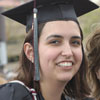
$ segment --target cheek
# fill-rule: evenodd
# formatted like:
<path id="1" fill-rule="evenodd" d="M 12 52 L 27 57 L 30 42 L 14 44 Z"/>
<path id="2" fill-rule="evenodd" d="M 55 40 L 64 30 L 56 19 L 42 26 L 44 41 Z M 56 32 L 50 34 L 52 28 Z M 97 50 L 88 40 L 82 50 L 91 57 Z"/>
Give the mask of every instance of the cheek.
<path id="1" fill-rule="evenodd" d="M 41 60 L 44 59 L 48 60 L 52 60 L 56 59 L 59 53 L 58 49 L 54 48 L 56 49 L 52 48 L 51 48 L 47 46 L 48 47 L 44 46 L 40 46 L 39 49 L 39 55 Z"/>
<path id="2" fill-rule="evenodd" d="M 53 70 L 53 66 L 55 63 L 56 57 L 57 59 L 58 51 L 54 49 L 50 49 L 49 47 L 49 49 L 45 47 L 41 47 L 39 48 L 39 52 L 40 66 L 40 73 L 41 75 L 39 76 L 45 77 L 49 77 L 50 74 Z M 42 78 L 41 77 L 41 79 L 42 79 Z"/>
<path id="3" fill-rule="evenodd" d="M 75 56 L 78 63 L 81 64 L 83 56 L 82 49 L 81 48 L 75 51 Z"/>
<path id="4" fill-rule="evenodd" d="M 45 66 L 49 66 L 49 65 L 53 63 L 51 62 L 54 62 L 57 57 L 59 53 L 57 49 L 50 48 L 45 46 L 40 46 L 39 49 L 39 54 L 40 64 L 43 68 Z"/>
<path id="5" fill-rule="evenodd" d="M 74 54 L 76 65 L 76 67 L 74 69 L 75 75 L 80 68 L 82 61 L 83 56 L 82 51 L 81 49 L 78 50 L 76 50 L 75 54 L 74 52 L 75 56 Z"/>

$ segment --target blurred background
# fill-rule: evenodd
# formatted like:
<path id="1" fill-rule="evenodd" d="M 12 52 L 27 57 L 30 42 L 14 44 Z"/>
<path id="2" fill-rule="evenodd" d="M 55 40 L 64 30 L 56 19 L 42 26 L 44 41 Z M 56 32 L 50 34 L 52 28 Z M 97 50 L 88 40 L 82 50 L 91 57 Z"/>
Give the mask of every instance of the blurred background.
<path id="1" fill-rule="evenodd" d="M 24 40 L 26 33 L 25 26 L 22 25 L 10 19 L 5 17 L 0 14 L 0 76 L 1 76 L 7 79 L 8 80 L 12 79 L 13 77 L 17 75 L 16 71 L 15 71 L 19 66 L 19 56 L 21 52 L 21 49 L 23 45 Z M 95 27 L 100 27 L 100 8 L 98 9 L 93 11 L 78 18 L 79 21 L 83 32 L 84 34 L 84 38 L 86 39 L 89 34 L 97 28 Z M 8 9 L 10 9 L 17 6 L 29 1 L 31 0 L 0 0 L 0 13 Z M 100 0 L 90 0 L 92 1 L 99 5 L 100 5 Z M 84 42 L 85 44 L 85 39 Z"/>

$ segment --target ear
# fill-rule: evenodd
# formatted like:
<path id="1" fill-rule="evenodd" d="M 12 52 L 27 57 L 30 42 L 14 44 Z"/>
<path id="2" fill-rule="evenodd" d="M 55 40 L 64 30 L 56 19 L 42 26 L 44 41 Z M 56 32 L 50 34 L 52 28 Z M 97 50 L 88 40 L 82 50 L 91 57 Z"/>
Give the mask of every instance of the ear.
<path id="1" fill-rule="evenodd" d="M 24 45 L 24 51 L 27 58 L 33 63 L 34 61 L 34 53 L 32 45 L 30 43 L 26 42 Z"/>

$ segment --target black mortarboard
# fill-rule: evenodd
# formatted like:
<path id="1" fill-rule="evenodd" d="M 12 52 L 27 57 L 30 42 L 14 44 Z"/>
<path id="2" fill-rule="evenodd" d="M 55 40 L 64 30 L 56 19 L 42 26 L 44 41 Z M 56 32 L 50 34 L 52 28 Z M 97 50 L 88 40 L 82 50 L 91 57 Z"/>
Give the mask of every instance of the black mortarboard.
<path id="1" fill-rule="evenodd" d="M 88 0 L 36 0 L 36 5 L 37 3 L 36 7 L 38 10 L 38 22 L 40 23 L 50 21 L 57 20 L 68 19 L 72 19 L 76 20 L 77 18 L 78 17 L 95 9 L 98 7 L 97 5 Z M 18 21 L 18 22 L 27 26 L 26 28 L 27 32 L 31 27 L 32 25 L 33 5 L 33 0 L 29 2 L 27 2 L 27 3 L 15 8 L 5 12 L 2 14 L 16 21 Z"/>
<path id="2" fill-rule="evenodd" d="M 36 0 L 36 7 L 38 10 L 37 20 L 38 22 L 39 23 L 51 21 L 58 20 L 72 20 L 77 21 L 77 17 L 78 17 L 95 9 L 99 7 L 98 6 L 90 1 L 88 0 Z M 31 29 L 33 20 L 33 14 L 34 2 L 35 0 L 33 1 L 27 2 L 27 3 L 15 8 L 5 12 L 2 14 L 4 15 L 16 21 L 17 21 L 22 24 L 26 25 L 26 30 L 27 32 Z M 35 39 L 34 38 L 35 43 L 34 45 L 35 45 L 36 50 L 34 50 L 36 55 L 35 59 L 37 59 L 36 62 L 36 67 L 39 63 L 38 60 L 37 56 L 38 58 L 38 41 L 35 41 L 37 39 L 37 35 Z M 37 23 L 35 20 L 34 22 L 35 32 L 33 33 L 38 33 L 37 27 Z M 35 80 L 39 80 L 38 74 L 37 77 Z M 37 68 L 36 68 L 36 69 L 40 70 Z"/>

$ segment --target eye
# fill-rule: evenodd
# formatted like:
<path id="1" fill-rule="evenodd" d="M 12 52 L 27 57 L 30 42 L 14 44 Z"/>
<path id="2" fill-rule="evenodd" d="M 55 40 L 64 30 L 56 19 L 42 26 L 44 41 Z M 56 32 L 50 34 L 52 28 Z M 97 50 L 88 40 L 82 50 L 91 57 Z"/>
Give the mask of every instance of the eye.
<path id="1" fill-rule="evenodd" d="M 54 40 L 56 39 L 49 41 L 49 44 L 54 45 L 60 45 L 61 44 L 61 40 Z"/>
<path id="2" fill-rule="evenodd" d="M 72 43 L 72 45 L 76 46 L 80 46 L 81 45 L 81 41 L 79 40 L 73 40 Z"/>
<path id="3" fill-rule="evenodd" d="M 60 42 L 58 40 L 54 40 L 49 42 L 52 44 L 56 44 Z"/>

